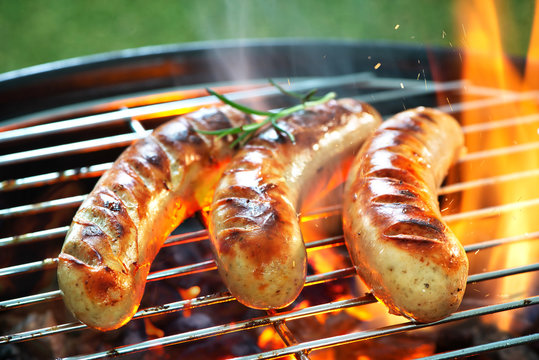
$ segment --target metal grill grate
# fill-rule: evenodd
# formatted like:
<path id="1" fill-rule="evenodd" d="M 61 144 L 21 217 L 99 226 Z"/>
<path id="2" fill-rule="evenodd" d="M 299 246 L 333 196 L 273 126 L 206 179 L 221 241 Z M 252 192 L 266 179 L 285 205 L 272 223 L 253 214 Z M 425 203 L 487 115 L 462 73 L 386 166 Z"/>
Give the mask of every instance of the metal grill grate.
<path id="1" fill-rule="evenodd" d="M 50 216 L 65 211 L 73 213 L 86 196 L 84 192 L 67 196 L 48 195 L 38 202 L 32 202 L 34 194 L 59 185 L 86 182 L 79 188 L 88 189 L 111 164 L 117 154 L 133 140 L 143 137 L 154 127 L 172 116 L 214 103 L 215 99 L 207 95 L 178 100 L 166 101 L 92 114 L 94 105 L 82 104 L 37 116 L 31 125 L 0 132 L 0 144 L 7 144 L 0 158 L 0 168 L 5 175 L 0 183 L 0 191 L 5 200 L 0 211 L 0 224 Z M 462 310 L 435 324 L 415 324 L 400 318 L 394 323 L 306 340 L 300 338 L 289 325 L 297 320 L 312 319 L 328 314 L 345 313 L 347 309 L 360 309 L 377 301 L 370 295 L 358 296 L 357 289 L 348 289 L 345 297 L 329 298 L 307 305 L 295 304 L 292 308 L 277 312 L 248 312 L 229 322 L 183 331 L 91 353 L 66 354 L 77 358 L 92 359 L 154 351 L 166 346 L 203 343 L 206 339 L 272 326 L 284 343 L 281 348 L 240 357 L 244 359 L 266 359 L 290 356 L 300 359 L 314 357 L 319 349 L 336 348 L 376 338 L 390 338 L 422 329 L 432 331 L 472 319 L 481 319 L 491 314 L 533 307 L 539 304 L 536 288 L 516 299 L 503 299 L 503 294 L 492 294 L 490 302 L 467 302 L 467 292 Z M 418 105 L 434 106 L 442 93 L 448 104 L 437 107 L 458 117 L 463 110 L 500 106 L 530 99 L 539 100 L 537 92 L 517 93 L 478 87 L 463 81 L 434 82 L 423 78 L 417 79 L 378 77 L 372 71 L 327 77 L 300 77 L 281 80 L 290 82 L 292 91 L 304 91 L 310 89 L 337 90 L 340 96 L 352 96 L 371 103 L 386 117 L 403 108 Z M 221 304 L 234 304 L 234 299 L 225 292 L 212 292 L 178 301 L 154 303 L 138 311 L 133 322 L 181 313 L 189 314 L 199 308 L 223 312 Z M 68 223 L 36 230 L 11 233 L 0 227 L 0 246 L 6 251 L 46 244 L 58 252 L 68 227 Z M 539 204 L 539 199 L 529 199 L 458 212 L 449 204 L 444 214 L 450 225 L 463 221 L 473 222 L 506 214 L 534 211 Z M 2 318 L 26 309 L 63 306 L 59 290 L 51 289 L 52 284 L 0 301 Z M 250 80 L 235 84 L 207 84 L 225 89 L 232 100 L 284 106 L 286 100 L 263 80 Z M 0 344 L 20 344 L 63 334 L 94 331 L 77 322 L 66 322 L 1 334 Z M 6 282 L 54 270 L 58 261 L 54 256 L 45 258 L 39 255 L 37 260 L 23 263 L 17 257 L 1 264 L 0 281 Z M 431 356 L 424 359 L 449 359 L 493 351 L 538 341 L 539 335 L 536 331 L 530 334 L 519 334 L 507 339 L 493 341 Z M 519 172 L 462 182 L 452 181 L 440 189 L 441 197 L 505 182 L 538 177 L 539 169 L 525 169 Z M 150 283 L 211 273 L 217 268 L 212 259 L 202 259 L 193 263 L 175 263 L 163 269 L 154 269 L 148 279 Z M 354 269 L 350 265 L 324 272 L 311 269 L 306 288 L 314 288 L 344 281 L 346 285 L 357 283 Z M 536 280 L 539 273 L 539 262 L 508 268 L 485 268 L 482 272 L 470 274 L 469 285 L 533 272 Z M 466 251 L 471 254 L 497 247 L 508 247 L 524 243 L 537 243 L 539 235 L 538 231 L 485 240 L 465 246 Z M 179 249 L 189 246 L 205 246 L 207 230 L 182 225 L 166 242 L 165 247 Z M 471 152 L 459 161 L 463 164 L 500 155 L 537 150 L 537 142 L 501 148 L 483 149 Z M 464 127 L 465 134 L 474 134 L 494 128 L 512 127 L 525 123 L 539 125 L 539 116 L 535 114 L 527 117 L 507 119 Z M 315 253 L 330 249 L 345 251 L 342 235 L 336 234 L 320 239 L 307 239 L 310 261 Z M 340 205 L 330 205 L 304 214 L 303 222 L 330 221 L 340 215 Z M 460 99 L 463 92 L 477 96 L 477 100 L 463 103 Z M 180 96 L 194 90 L 175 87 L 171 92 Z M 36 141 L 45 137 L 52 139 L 50 144 Z M 111 100 L 104 99 L 102 104 L 104 109 Z M 72 119 L 69 114 L 86 114 Z M 71 164 L 69 168 L 62 168 L 59 163 Z M 454 176 L 458 171 L 458 166 L 451 170 Z M 157 260 L 167 255 L 159 253 Z M 22 174 L 13 179 L 12 173 Z"/>

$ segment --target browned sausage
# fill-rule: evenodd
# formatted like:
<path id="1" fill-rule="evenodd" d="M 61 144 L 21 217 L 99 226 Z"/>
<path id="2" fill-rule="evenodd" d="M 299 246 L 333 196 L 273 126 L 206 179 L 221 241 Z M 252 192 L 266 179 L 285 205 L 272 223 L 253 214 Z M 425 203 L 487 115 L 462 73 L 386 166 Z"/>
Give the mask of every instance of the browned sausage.
<path id="1" fill-rule="evenodd" d="M 170 232 L 187 217 L 210 203 L 214 186 L 233 153 L 229 145 L 233 139 L 200 134 L 193 129 L 214 130 L 238 126 L 251 122 L 251 118 L 236 110 L 227 106 L 219 108 L 206 109 L 174 119 L 160 126 L 148 137 L 135 142 L 122 153 L 110 170 L 106 171 L 76 213 L 63 245 L 57 271 L 59 284 L 65 303 L 78 319 L 92 327 L 101 330 L 109 330 L 117 328 L 128 322 L 137 310 L 144 291 L 146 280 L 152 261 Z"/>
<path id="2" fill-rule="evenodd" d="M 231 293 L 242 303 L 250 307 L 262 309 L 280 308 L 289 304 L 296 298 L 303 287 L 306 274 L 306 253 L 300 230 L 296 208 L 303 187 L 316 176 L 317 172 L 343 155 L 355 153 L 363 141 L 381 122 L 379 114 L 369 105 L 350 99 L 342 99 L 324 104 L 282 119 L 278 124 L 296 137 L 294 143 L 271 127 L 252 140 L 236 154 L 224 173 L 216 189 L 210 213 L 209 230 L 220 273 Z"/>
<path id="3" fill-rule="evenodd" d="M 420 322 L 436 321 L 454 312 L 460 304 L 465 290 L 468 268 L 468 259 L 461 244 L 442 219 L 436 193 L 450 166 L 463 148 L 463 134 L 456 120 L 444 113 L 433 109 L 419 108 L 400 113 L 388 120 L 375 132 L 355 159 L 346 184 L 343 217 L 345 240 L 357 272 L 376 297 L 388 307 L 391 313 L 403 315 Z"/>

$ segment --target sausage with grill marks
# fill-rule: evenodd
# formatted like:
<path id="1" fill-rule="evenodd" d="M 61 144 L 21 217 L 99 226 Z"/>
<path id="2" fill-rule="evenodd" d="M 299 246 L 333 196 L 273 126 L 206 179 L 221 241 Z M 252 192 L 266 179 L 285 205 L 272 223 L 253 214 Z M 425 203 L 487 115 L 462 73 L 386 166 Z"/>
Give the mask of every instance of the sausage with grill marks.
<path id="1" fill-rule="evenodd" d="M 185 219 L 196 211 L 210 203 L 215 184 L 234 151 L 230 147 L 233 137 L 221 138 L 199 133 L 194 130 L 216 130 L 239 126 L 252 122 L 252 118 L 228 106 L 219 108 L 205 109 L 173 119 L 154 130 L 151 135 L 134 143 L 124 151 L 109 170 L 105 172 L 78 210 L 69 229 L 60 254 L 57 273 L 59 285 L 66 305 L 77 318 L 89 326 L 103 331 L 118 328 L 131 319 L 140 304 L 151 263 L 170 232 Z"/>
<path id="2" fill-rule="evenodd" d="M 241 303 L 252 308 L 265 309 L 281 308 L 291 303 L 303 288 L 306 274 L 306 252 L 300 230 L 296 207 L 299 201 L 302 188 L 310 181 L 314 180 L 319 170 L 345 154 L 353 155 L 367 136 L 381 123 L 381 116 L 369 105 L 350 99 L 332 101 L 282 119 L 277 124 L 295 136 L 294 144 L 286 136 L 270 128 L 251 140 L 234 157 L 217 185 L 209 217 L 209 233 L 220 273 L 230 291 Z"/>
<path id="3" fill-rule="evenodd" d="M 388 307 L 391 313 L 399 314 L 420 322 L 436 321 L 454 312 L 460 304 L 465 290 L 468 271 L 468 259 L 461 244 L 442 219 L 436 194 L 449 168 L 463 148 L 463 134 L 457 121 L 447 114 L 428 108 L 418 108 L 397 114 L 382 125 L 365 144 L 362 150 L 354 160 L 345 188 L 345 199 L 343 213 L 343 221 L 345 240 L 357 272 L 376 297 Z"/>

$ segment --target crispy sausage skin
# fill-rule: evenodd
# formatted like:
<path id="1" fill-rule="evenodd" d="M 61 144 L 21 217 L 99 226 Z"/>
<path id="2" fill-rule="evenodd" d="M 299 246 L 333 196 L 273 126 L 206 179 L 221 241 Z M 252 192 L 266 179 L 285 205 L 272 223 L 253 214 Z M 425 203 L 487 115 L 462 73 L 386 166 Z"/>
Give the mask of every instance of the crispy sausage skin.
<path id="1" fill-rule="evenodd" d="M 372 107 L 351 99 L 333 100 L 283 119 L 277 123 L 295 136 L 295 144 L 271 127 L 248 142 L 233 158 L 217 185 L 209 216 L 209 232 L 219 271 L 230 292 L 243 304 L 252 308 L 265 309 L 281 308 L 291 303 L 298 295 L 304 285 L 306 273 L 306 252 L 300 230 L 296 207 L 300 199 L 302 188 L 325 165 L 333 162 L 340 156 L 346 154 L 351 156 L 357 152 L 362 142 L 381 122 L 381 117 Z"/>
<path id="2" fill-rule="evenodd" d="M 227 106 L 219 108 L 205 109 L 173 119 L 154 130 L 151 135 L 134 143 L 124 151 L 110 169 L 103 174 L 92 191 L 77 211 L 66 237 L 60 254 L 57 273 L 59 285 L 66 305 L 78 319 L 90 326 L 103 331 L 117 328 L 128 322 L 137 310 L 143 294 L 151 263 L 170 232 L 187 217 L 204 206 L 209 205 L 216 182 L 234 152 L 229 146 L 232 139 L 200 134 L 194 130 L 218 130 L 250 123 L 252 118 Z"/>
<path id="3" fill-rule="evenodd" d="M 399 314 L 419 322 L 429 322 L 438 320 L 454 312 L 460 304 L 465 290 L 468 268 L 468 259 L 461 244 L 442 219 L 436 194 L 450 166 L 463 149 L 463 134 L 456 120 L 450 116 L 434 109 L 418 108 L 400 113 L 385 122 L 365 144 L 361 151 L 354 160 L 345 188 L 343 219 L 345 240 L 357 272 L 376 297 L 388 307 L 391 313 Z"/>

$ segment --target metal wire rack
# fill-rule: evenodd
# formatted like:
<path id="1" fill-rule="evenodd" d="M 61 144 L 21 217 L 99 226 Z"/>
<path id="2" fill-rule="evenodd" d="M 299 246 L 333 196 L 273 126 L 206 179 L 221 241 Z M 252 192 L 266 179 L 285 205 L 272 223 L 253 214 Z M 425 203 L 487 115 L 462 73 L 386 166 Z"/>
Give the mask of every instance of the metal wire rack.
<path id="1" fill-rule="evenodd" d="M 9 150 L 0 155 L 0 169 L 25 168 L 21 177 L 4 176 L 0 184 L 0 194 L 10 195 L 27 191 L 33 193 L 53 185 L 84 181 L 95 182 L 99 176 L 111 166 L 115 154 L 133 141 L 147 135 L 156 120 L 158 124 L 177 114 L 215 103 L 216 99 L 210 96 L 188 98 L 56 120 L 0 132 L 0 143 L 9 144 Z M 166 335 L 87 354 L 69 354 L 70 358 L 95 359 L 146 352 L 179 344 L 200 342 L 206 339 L 272 326 L 282 340 L 282 347 L 237 357 L 243 359 L 266 359 L 290 356 L 306 360 L 320 349 L 337 348 L 371 339 L 395 336 L 424 329 L 431 331 L 470 319 L 479 319 L 491 314 L 535 307 L 539 304 L 536 288 L 516 299 L 471 305 L 436 323 L 420 324 L 407 321 L 403 318 L 398 323 L 307 340 L 300 339 L 288 325 L 297 320 L 342 312 L 377 302 L 371 294 L 359 296 L 350 291 L 345 299 L 328 298 L 320 303 L 294 307 L 277 312 L 260 313 L 224 323 Z M 538 92 L 518 93 L 478 87 L 461 80 L 438 83 L 425 79 L 381 78 L 369 72 L 330 77 L 282 79 L 290 82 L 290 90 L 302 92 L 311 89 L 341 89 L 340 94 L 351 95 L 377 106 L 385 117 L 403 108 L 429 99 L 431 105 L 458 116 L 462 111 L 503 105 L 525 100 L 539 100 Z M 74 212 L 87 195 L 83 194 L 49 198 L 36 202 L 14 200 L 0 211 L 0 219 L 3 223 L 67 210 Z M 156 317 L 236 302 L 227 292 L 214 292 L 177 301 L 156 304 L 139 309 L 133 320 Z M 539 197 L 463 211 L 445 211 L 445 220 L 452 224 L 462 221 L 472 222 L 507 214 L 537 210 Z M 69 227 L 65 225 L 11 234 L 4 231 L 0 233 L 0 247 L 7 250 L 23 246 L 54 242 L 58 250 Z M 48 326 L 1 334 L 0 344 L 16 345 L 62 334 L 93 331 L 77 321 L 69 321 Z M 423 359 L 453 359 L 533 343 L 539 341 L 539 334 L 535 332 L 428 356 Z M 514 182 L 539 176 L 539 169 L 527 168 L 521 171 L 463 182 L 451 181 L 439 190 L 441 197 L 506 182 Z M 62 303 L 60 291 L 52 289 L 0 300 L 0 309 L 3 318 L 16 310 Z M 280 94 L 261 79 L 239 84 L 208 84 L 233 88 L 227 95 L 235 101 L 255 101 L 271 99 L 279 104 Z M 192 263 L 179 263 L 169 268 L 152 271 L 147 282 L 156 282 L 215 271 L 216 266 L 212 258 Z M 23 263 L 16 259 L 0 268 L 0 281 L 56 269 L 57 260 L 54 256 Z M 537 245 L 539 234 L 538 230 L 484 240 L 464 246 L 467 253 L 472 254 L 492 248 L 511 246 L 524 243 Z M 510 268 L 492 269 L 470 274 L 469 285 L 531 273 L 536 279 L 539 272 L 539 257 L 533 262 Z M 539 141 L 500 148 L 482 149 L 469 153 L 461 158 L 460 165 L 497 156 L 538 150 Z M 355 271 L 350 265 L 325 272 L 312 271 L 307 279 L 307 288 L 347 279 L 355 280 Z M 524 117 L 510 118 L 464 127 L 465 134 L 512 127 L 522 124 L 539 124 L 539 114 Z M 165 247 L 181 248 L 191 244 L 199 245 L 208 238 L 205 228 L 176 233 L 167 239 Z M 345 248 L 341 234 L 307 242 L 309 256 L 324 249 Z M 329 205 L 303 215 L 306 222 L 339 216 L 341 205 Z M 77 136 L 91 130 L 94 134 L 111 127 L 120 127 L 119 133 L 87 138 Z M 65 158 L 74 158 L 76 166 L 45 171 L 47 165 L 61 162 Z M 114 155 L 104 155 L 108 161 L 97 163 L 87 162 L 87 155 L 110 150 Z M 464 103 L 459 101 L 462 91 L 477 95 L 477 100 Z M 32 141 L 50 136 L 56 143 L 44 146 L 39 142 L 35 148 Z M 88 111 L 88 104 L 78 104 L 71 109 L 74 113 Z M 447 105 L 436 105 L 436 93 L 446 95 Z M 30 168 L 44 161 L 45 167 Z M 174 88 L 179 93 L 186 89 Z"/>

